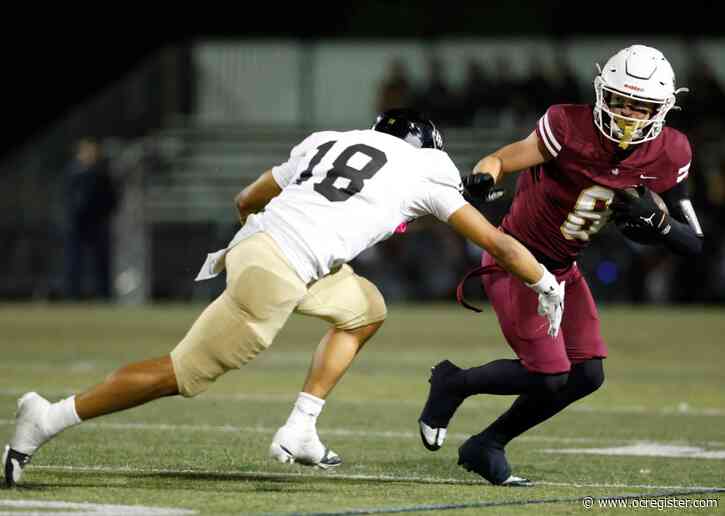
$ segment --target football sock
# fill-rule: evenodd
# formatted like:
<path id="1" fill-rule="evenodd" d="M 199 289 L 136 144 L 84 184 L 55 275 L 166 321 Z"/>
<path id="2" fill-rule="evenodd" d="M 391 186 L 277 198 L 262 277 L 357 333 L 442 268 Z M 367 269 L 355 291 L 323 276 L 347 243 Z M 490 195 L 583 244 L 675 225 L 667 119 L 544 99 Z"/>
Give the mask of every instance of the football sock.
<path id="1" fill-rule="evenodd" d="M 531 393 L 523 394 L 516 399 L 510 408 L 482 432 L 503 446 L 512 439 L 556 414 L 575 401 L 582 398 L 598 389 L 604 381 L 604 373 L 601 359 L 591 359 L 572 366 L 566 385 L 561 389 L 555 392 Z"/>
<path id="2" fill-rule="evenodd" d="M 49 434 L 48 437 L 52 437 L 66 428 L 79 424 L 81 420 L 78 415 L 75 408 L 75 395 L 54 403 L 50 404 L 46 413 L 45 418 L 44 425 Z"/>
<path id="3" fill-rule="evenodd" d="M 304 392 L 300 392 L 292 411 L 287 421 L 287 426 L 315 426 L 317 418 L 325 404 L 325 400 L 319 398 L 313 395 Z"/>
<path id="4" fill-rule="evenodd" d="M 513 360 L 499 359 L 478 367 L 462 370 L 456 380 L 457 387 L 461 395 L 466 397 L 476 394 L 492 394 L 503 395 L 520 394 L 543 390 L 550 391 L 562 387 L 566 381 L 566 372 L 559 375 L 551 375 L 532 373 L 525 368 L 519 360 Z"/>

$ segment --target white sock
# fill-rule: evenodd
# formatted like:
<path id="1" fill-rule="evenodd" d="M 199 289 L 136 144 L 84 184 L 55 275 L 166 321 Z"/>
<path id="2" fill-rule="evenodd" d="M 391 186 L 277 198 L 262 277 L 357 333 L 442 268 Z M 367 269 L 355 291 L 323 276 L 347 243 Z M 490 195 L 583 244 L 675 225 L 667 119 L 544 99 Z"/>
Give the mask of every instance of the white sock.
<path id="1" fill-rule="evenodd" d="M 315 426 L 317 418 L 321 412 L 326 401 L 313 395 L 304 392 L 300 392 L 286 424 L 289 426 Z"/>
<path id="2" fill-rule="evenodd" d="M 45 428 L 49 433 L 49 437 L 53 436 L 65 429 L 72 426 L 79 424 L 81 420 L 78 415 L 75 408 L 75 395 L 52 404 L 48 408 L 45 419 Z"/>

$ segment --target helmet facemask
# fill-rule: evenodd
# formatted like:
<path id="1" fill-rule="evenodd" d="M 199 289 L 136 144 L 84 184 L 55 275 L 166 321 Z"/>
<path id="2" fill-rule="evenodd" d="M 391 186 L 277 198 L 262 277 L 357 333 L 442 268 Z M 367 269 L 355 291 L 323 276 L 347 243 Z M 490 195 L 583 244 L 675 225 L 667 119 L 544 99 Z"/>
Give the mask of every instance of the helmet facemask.
<path id="1" fill-rule="evenodd" d="M 675 99 L 674 95 L 662 100 L 649 99 L 620 91 L 605 85 L 601 77 L 596 77 L 595 84 L 596 102 L 594 112 L 595 123 L 605 137 L 618 144 L 621 148 L 625 149 L 630 145 L 650 141 L 659 135 L 664 125 L 666 114 L 675 106 Z M 612 110 L 623 106 L 628 103 L 634 106 L 638 106 L 651 114 L 648 118 L 642 118 L 630 117 L 616 113 Z"/>

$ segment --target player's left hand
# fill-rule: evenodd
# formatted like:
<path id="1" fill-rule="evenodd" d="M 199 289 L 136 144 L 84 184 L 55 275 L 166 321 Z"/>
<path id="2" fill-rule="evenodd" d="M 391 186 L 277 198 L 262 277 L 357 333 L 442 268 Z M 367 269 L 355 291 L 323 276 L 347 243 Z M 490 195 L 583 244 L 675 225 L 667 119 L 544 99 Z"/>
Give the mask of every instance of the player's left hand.
<path id="1" fill-rule="evenodd" d="M 462 183 L 468 196 L 475 201 L 492 202 L 502 197 L 504 193 L 504 189 L 500 188 L 494 188 L 495 181 L 492 175 L 488 173 L 482 173 L 480 174 L 472 174 L 462 177 Z"/>
<path id="2" fill-rule="evenodd" d="M 615 199 L 610 206 L 614 214 L 615 222 L 620 223 L 625 221 L 638 226 L 651 228 L 655 232 L 661 232 L 666 226 L 667 215 L 657 204 L 650 189 L 643 188 L 643 192 L 638 196 L 626 192 L 618 191 L 615 195 Z"/>

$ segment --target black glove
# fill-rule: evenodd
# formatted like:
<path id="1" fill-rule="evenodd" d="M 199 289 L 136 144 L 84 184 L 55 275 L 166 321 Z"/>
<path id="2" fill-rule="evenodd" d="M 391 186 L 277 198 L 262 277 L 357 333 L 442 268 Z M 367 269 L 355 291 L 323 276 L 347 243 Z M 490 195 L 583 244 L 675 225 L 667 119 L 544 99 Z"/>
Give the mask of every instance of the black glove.
<path id="1" fill-rule="evenodd" d="M 504 189 L 500 188 L 494 188 L 494 178 L 488 173 L 472 174 L 463 177 L 462 182 L 467 198 L 475 201 L 492 202 L 502 197 L 504 193 Z"/>
<path id="2" fill-rule="evenodd" d="M 670 227 L 668 214 L 658 206 L 650 190 L 646 188 L 638 188 L 639 196 L 631 192 L 623 191 L 616 192 L 615 198 L 610 207 L 613 211 L 615 223 L 619 225 L 624 224 L 650 230 L 654 233 L 663 234 Z"/>

